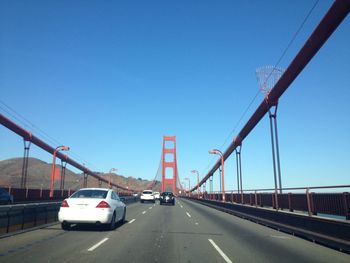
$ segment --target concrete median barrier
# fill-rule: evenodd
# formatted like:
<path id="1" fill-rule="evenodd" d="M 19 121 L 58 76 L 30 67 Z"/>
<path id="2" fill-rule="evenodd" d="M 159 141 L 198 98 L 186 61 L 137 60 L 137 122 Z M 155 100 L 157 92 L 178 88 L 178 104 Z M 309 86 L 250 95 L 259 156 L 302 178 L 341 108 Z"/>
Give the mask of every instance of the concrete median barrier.
<path id="1" fill-rule="evenodd" d="M 52 202 L 50 203 L 21 204 L 17 205 L 9 205 L 0 207 L 0 235 L 16 231 L 28 229 L 36 226 L 53 222 L 57 221 L 57 215 L 61 202 Z"/>

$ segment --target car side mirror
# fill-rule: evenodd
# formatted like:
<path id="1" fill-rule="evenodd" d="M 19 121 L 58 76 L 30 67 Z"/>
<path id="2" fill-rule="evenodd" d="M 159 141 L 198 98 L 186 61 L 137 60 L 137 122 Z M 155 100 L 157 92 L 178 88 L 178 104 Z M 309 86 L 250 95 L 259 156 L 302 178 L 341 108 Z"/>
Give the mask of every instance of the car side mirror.
<path id="1" fill-rule="evenodd" d="M 125 202 L 126 199 L 124 197 L 120 197 L 120 201 Z"/>

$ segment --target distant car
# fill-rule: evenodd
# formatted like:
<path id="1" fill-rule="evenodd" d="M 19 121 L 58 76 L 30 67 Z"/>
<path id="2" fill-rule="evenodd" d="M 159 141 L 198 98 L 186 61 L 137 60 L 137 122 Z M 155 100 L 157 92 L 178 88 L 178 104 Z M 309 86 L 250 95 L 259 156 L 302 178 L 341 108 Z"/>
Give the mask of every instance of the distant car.
<path id="1" fill-rule="evenodd" d="M 155 203 L 155 198 L 153 194 L 153 191 L 151 190 L 144 190 L 141 195 L 140 198 L 140 202 L 143 203 L 146 201 L 149 201 Z"/>
<path id="2" fill-rule="evenodd" d="M 160 205 L 165 204 L 170 204 L 175 205 L 175 198 L 172 192 L 163 192 L 162 194 L 161 192 L 160 199 Z"/>
<path id="3" fill-rule="evenodd" d="M 107 224 L 112 231 L 115 227 L 117 222 L 124 223 L 126 215 L 126 206 L 120 199 L 116 192 L 111 189 L 99 188 L 83 188 L 74 193 L 62 202 L 58 215 L 59 220 L 61 224 L 62 229 L 67 230 L 70 228 L 71 224 L 94 224 L 98 225 L 103 224 Z"/>
<path id="4" fill-rule="evenodd" d="M 158 192 L 154 192 L 153 194 L 156 200 L 159 200 L 160 198 L 160 193 Z"/>
<path id="5" fill-rule="evenodd" d="M 12 195 L 5 190 L 6 189 L 0 188 L 0 204 L 6 204 L 4 205 L 12 204 L 13 202 L 13 195 Z"/>

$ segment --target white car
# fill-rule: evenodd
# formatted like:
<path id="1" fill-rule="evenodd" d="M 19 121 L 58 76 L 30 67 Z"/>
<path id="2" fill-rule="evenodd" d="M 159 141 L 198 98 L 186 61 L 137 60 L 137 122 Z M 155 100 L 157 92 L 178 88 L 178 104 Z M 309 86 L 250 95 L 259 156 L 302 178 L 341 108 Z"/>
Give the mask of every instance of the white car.
<path id="1" fill-rule="evenodd" d="M 153 194 L 156 200 L 159 200 L 160 198 L 160 193 L 158 192 L 154 192 Z"/>
<path id="2" fill-rule="evenodd" d="M 122 202 L 117 194 L 112 189 L 98 188 L 83 188 L 74 193 L 62 202 L 58 215 L 58 219 L 61 224 L 62 229 L 69 230 L 71 224 L 94 224 L 98 225 L 103 224 L 108 224 L 111 230 L 115 228 L 117 222 L 124 223 L 126 214 L 126 205 Z"/>
<path id="3" fill-rule="evenodd" d="M 140 198 L 140 202 L 143 203 L 146 201 L 149 201 L 155 203 L 155 198 L 153 194 L 153 191 L 151 190 L 144 190 L 141 195 Z"/>

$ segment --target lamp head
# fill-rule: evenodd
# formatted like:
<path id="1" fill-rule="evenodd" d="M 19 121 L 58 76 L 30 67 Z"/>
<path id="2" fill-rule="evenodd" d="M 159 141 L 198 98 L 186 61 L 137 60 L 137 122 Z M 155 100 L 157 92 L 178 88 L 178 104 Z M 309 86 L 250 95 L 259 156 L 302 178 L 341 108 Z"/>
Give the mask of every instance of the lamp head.
<path id="1" fill-rule="evenodd" d="M 68 151 L 71 149 L 67 146 L 60 146 L 56 148 L 57 150 L 62 151 Z"/>

